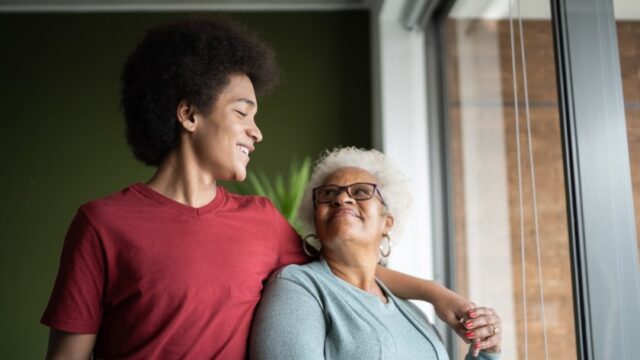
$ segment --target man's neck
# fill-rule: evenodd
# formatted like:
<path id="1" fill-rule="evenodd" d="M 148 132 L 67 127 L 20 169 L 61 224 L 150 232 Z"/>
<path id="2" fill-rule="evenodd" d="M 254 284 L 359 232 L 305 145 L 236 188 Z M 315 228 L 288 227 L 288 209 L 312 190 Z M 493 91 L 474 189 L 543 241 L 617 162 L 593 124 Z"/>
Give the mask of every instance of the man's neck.
<path id="1" fill-rule="evenodd" d="M 216 181 L 212 175 L 202 170 L 194 160 L 189 155 L 177 150 L 169 154 L 159 167 L 154 175 L 146 184 L 154 190 L 180 203 L 196 208 L 201 207 L 211 202 L 215 197 L 217 193 L 216 186 Z"/>

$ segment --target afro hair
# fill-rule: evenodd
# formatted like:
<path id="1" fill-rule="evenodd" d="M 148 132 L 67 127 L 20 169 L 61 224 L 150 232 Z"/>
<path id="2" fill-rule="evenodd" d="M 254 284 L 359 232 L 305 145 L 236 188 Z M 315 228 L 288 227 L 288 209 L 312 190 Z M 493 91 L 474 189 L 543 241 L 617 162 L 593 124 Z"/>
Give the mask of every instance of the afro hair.
<path id="1" fill-rule="evenodd" d="M 178 104 L 185 99 L 205 114 L 209 112 L 221 92 L 228 83 L 230 74 L 239 73 L 248 76 L 258 94 L 263 94 L 274 86 L 277 78 L 277 70 L 272 49 L 264 42 L 239 24 L 225 18 L 215 17 L 194 17 L 151 28 L 126 61 L 122 70 L 121 105 L 125 120 L 127 141 L 137 159 L 148 165 L 157 167 L 171 151 L 177 147 L 179 139 L 179 128 L 176 113 Z"/>

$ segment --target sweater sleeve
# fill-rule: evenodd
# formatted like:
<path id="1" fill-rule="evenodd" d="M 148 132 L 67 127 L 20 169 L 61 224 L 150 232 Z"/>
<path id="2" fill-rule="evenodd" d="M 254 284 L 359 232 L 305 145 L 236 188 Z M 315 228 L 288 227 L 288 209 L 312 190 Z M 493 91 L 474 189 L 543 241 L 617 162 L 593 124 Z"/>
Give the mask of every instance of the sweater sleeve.
<path id="1" fill-rule="evenodd" d="M 322 308 L 316 297 L 301 285 L 291 280 L 275 277 L 269 282 L 255 315 L 249 349 L 250 359 L 254 360 L 265 359 L 306 359 L 311 360 L 324 359 L 324 347 L 326 335 L 326 323 Z"/>

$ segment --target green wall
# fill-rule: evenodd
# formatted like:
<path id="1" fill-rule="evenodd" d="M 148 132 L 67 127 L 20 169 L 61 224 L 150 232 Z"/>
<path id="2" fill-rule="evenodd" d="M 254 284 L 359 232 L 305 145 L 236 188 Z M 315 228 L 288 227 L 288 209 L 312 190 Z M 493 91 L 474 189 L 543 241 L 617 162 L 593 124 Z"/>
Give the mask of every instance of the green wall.
<path id="1" fill-rule="evenodd" d="M 78 206 L 85 202 L 118 190 L 133 182 L 146 181 L 153 171 L 136 162 L 129 153 L 123 135 L 123 122 L 118 109 L 119 72 L 123 61 L 149 26 L 183 15 L 131 13 L 126 14 L 0 14 L 0 101 L 2 113 L 2 196 L 0 270 L 1 289 L 0 304 L 0 359 L 36 359 L 44 357 L 48 330 L 38 322 L 48 299 L 57 271 L 59 255 L 66 229 Z M 234 13 L 230 15 L 256 31 L 274 46 L 283 72 L 283 82 L 276 92 L 260 101 L 260 111 L 257 120 L 265 138 L 252 157 L 250 168 L 261 168 L 271 174 L 285 171 L 292 156 L 316 156 L 322 149 L 338 145 L 371 146 L 371 116 L 368 17 L 366 12 L 332 12 L 306 13 L 286 12 L 282 13 Z"/>

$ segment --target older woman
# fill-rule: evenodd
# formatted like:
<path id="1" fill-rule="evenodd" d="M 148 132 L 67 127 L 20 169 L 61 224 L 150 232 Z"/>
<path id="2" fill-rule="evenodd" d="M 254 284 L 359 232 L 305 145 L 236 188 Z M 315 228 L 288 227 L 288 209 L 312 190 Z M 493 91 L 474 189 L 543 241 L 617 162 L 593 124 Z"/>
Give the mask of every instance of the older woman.
<path id="1" fill-rule="evenodd" d="M 250 346 L 251 359 L 448 359 L 446 350 L 426 318 L 414 305 L 397 297 L 375 276 L 377 264 L 389 255 L 391 248 L 390 232 L 400 230 L 410 201 L 410 195 L 404 180 L 396 169 L 378 151 L 343 148 L 329 153 L 316 164 L 299 214 L 302 221 L 308 225 L 315 224 L 316 234 L 306 238 L 305 248 L 315 247 L 320 256 L 318 260 L 302 266 L 290 265 L 275 273 L 266 289 L 254 321 Z M 500 348 L 500 319 L 492 309 L 480 307 L 470 312 L 465 320 L 466 336 L 471 342 L 468 358 L 479 355 L 482 359 L 497 359 Z"/>

